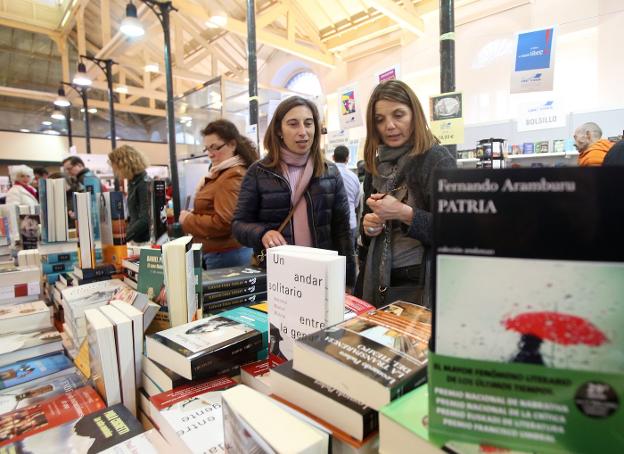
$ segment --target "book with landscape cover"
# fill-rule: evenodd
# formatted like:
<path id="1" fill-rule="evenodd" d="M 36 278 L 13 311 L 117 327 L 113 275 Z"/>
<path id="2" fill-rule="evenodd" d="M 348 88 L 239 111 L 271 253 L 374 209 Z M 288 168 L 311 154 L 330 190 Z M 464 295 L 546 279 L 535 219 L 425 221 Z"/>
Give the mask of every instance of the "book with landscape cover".
<path id="1" fill-rule="evenodd" d="M 266 285 L 266 271 L 258 267 L 250 266 L 241 266 L 239 267 L 225 268 L 203 271 L 202 278 L 203 294 L 219 291 L 224 291 L 230 289 L 244 287 L 248 287 L 252 285 Z"/>
<path id="2" fill-rule="evenodd" d="M 89 386 L 85 386 L 70 392 L 55 396 L 45 401 L 0 415 L 0 446 L 4 446 L 24 439 L 35 434 L 46 431 L 57 426 L 67 423 L 105 408 L 105 404 L 94 389 Z"/>
<path id="3" fill-rule="evenodd" d="M 437 441 L 448 439 L 472 442 L 483 438 L 508 448 L 542 452 L 607 452 L 621 440 L 624 413 L 614 410 L 614 399 L 624 394 L 624 333 L 621 328 L 624 312 L 620 296 L 624 294 L 624 204 L 613 202 L 613 195 L 624 191 L 621 169 L 613 168 L 559 168 L 439 172 L 434 194 L 435 303 L 430 374 L 430 436 Z M 510 422 L 494 418 L 478 422 L 473 414 L 453 412 L 459 406 L 473 404 L 468 396 L 477 394 L 494 401 L 493 411 L 506 411 Z M 540 412 L 517 412 L 513 402 L 528 402 L 553 413 L 546 423 Z"/>
<path id="4" fill-rule="evenodd" d="M 18 386 L 0 391 L 0 414 L 8 412 L 35 404 L 49 399 L 57 395 L 70 392 L 83 386 L 86 384 L 82 376 L 77 373 L 70 373 L 70 374 L 47 380 L 34 384 L 29 383 L 22 386 Z"/>
<path id="5" fill-rule="evenodd" d="M 63 350 L 60 333 L 53 327 L 40 330 L 21 333 L 8 333 L 0 336 L 0 366 L 27 359 Z"/>
<path id="6" fill-rule="evenodd" d="M 295 246 L 282 246 L 268 249 L 267 254 L 267 298 L 269 305 L 270 344 L 269 353 L 270 366 L 273 367 L 293 358 L 293 346 L 296 339 L 344 320 L 345 268 L 345 257 L 339 255 L 334 251 L 320 250 L 315 251 Z"/>
<path id="7" fill-rule="evenodd" d="M 221 397 L 221 392 L 236 385 L 235 381 L 227 377 L 220 377 L 211 380 L 185 385 L 163 393 L 150 397 L 150 416 L 172 448 L 185 452 L 201 453 L 218 452 L 223 452 L 223 423 Z"/>
<path id="8" fill-rule="evenodd" d="M 126 237 L 126 226 L 124 204 L 124 193 L 117 191 L 112 191 L 108 192 L 103 192 L 100 196 L 101 205 L 100 208 L 100 220 L 103 256 L 106 263 L 113 264 L 119 272 L 122 267 L 122 260 L 127 256 Z"/>
<path id="9" fill-rule="evenodd" d="M 172 328 L 147 336 L 146 341 L 146 353 L 149 358 L 165 366 L 188 379 L 193 379 L 205 377 L 222 366 L 223 362 L 233 360 L 239 355 L 249 352 L 257 352 L 262 349 L 262 333 L 246 324 L 235 321 L 215 314 L 206 318 Z"/>
<path id="10" fill-rule="evenodd" d="M 22 385 L 28 383 L 38 383 L 47 377 L 54 377 L 71 373 L 75 370 L 71 361 L 62 353 L 54 353 L 24 360 L 23 360 L 0 367 L 0 390 Z"/>
<path id="11" fill-rule="evenodd" d="M 294 369 L 327 385 L 376 410 L 422 383 L 426 377 L 428 343 L 431 332 L 431 311 L 421 306 L 401 301 L 397 301 L 382 308 L 364 314 L 308 335 L 295 343 L 294 356 Z"/>
<path id="12" fill-rule="evenodd" d="M 155 179 L 150 182 L 150 189 L 149 193 L 150 197 L 149 213 L 150 233 L 150 242 L 154 245 L 161 245 L 168 241 L 167 228 L 167 217 L 166 184 L 164 180 L 159 180 Z"/>
<path id="13" fill-rule="evenodd" d="M 131 439 L 144 432 L 142 425 L 124 406 L 119 404 L 87 414 L 67 423 L 52 428 L 44 432 L 33 435 L 5 447 L 6 451 L 21 454 L 34 453 L 43 454 L 71 453 L 92 454 L 99 453 Z"/>
<path id="14" fill-rule="evenodd" d="M 333 388 L 328 386 L 293 369 L 292 360 L 273 368 L 271 375 L 272 393 L 277 395 L 313 414 L 325 421 L 337 427 L 359 441 L 363 440 L 378 429 L 378 416 L 376 411 L 340 392 Z"/>

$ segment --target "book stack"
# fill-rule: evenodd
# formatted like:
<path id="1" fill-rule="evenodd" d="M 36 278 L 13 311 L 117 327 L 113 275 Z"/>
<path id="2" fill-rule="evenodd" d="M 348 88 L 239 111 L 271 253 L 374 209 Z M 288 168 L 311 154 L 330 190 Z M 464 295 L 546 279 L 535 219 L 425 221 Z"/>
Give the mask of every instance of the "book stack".
<path id="1" fill-rule="evenodd" d="M 267 299 L 266 273 L 263 269 L 251 266 L 242 266 L 240 267 L 226 268 L 203 271 L 202 276 L 203 309 L 204 313 L 211 313 L 220 310 L 257 303 Z"/>
<path id="2" fill-rule="evenodd" d="M 43 274 L 44 282 L 48 284 L 53 284 L 57 282 L 62 274 L 73 274 L 73 269 L 78 263 L 78 244 L 74 241 L 67 242 L 45 243 L 39 243 L 38 252 L 41 261 L 37 265 L 41 267 L 41 271 Z M 102 259 L 102 251 L 98 244 L 95 245 L 95 260 L 98 261 Z"/>
<path id="3" fill-rule="evenodd" d="M 77 286 L 68 287 L 61 292 L 62 296 L 62 304 L 64 316 L 63 328 L 74 351 L 79 348 L 87 335 L 85 311 L 89 309 L 97 308 L 106 304 L 111 300 L 118 289 L 124 285 L 120 280 L 115 279 Z"/>
<path id="4" fill-rule="evenodd" d="M 144 372 L 153 376 L 147 378 L 154 383 L 169 380 L 173 381 L 176 377 L 167 374 L 166 370 L 157 366 L 162 366 L 187 380 L 207 379 L 221 375 L 238 375 L 241 365 L 256 361 L 266 356 L 268 332 L 265 313 L 249 308 L 237 308 L 146 336 L 145 355 L 155 364 L 155 368 L 146 368 Z M 163 375 L 169 375 L 167 379 L 161 380 Z"/>
<path id="5" fill-rule="evenodd" d="M 122 272 L 123 276 L 122 280 L 130 287 L 137 290 L 138 286 L 138 280 L 140 265 L 140 255 L 134 255 L 126 257 L 122 261 Z"/>
<path id="6" fill-rule="evenodd" d="M 19 226 L 19 206 L 14 203 L 0 205 L 0 215 L 3 219 L 4 230 L 8 228 L 7 234 L 9 241 L 9 250 L 15 249 L 18 244 L 20 239 Z M 2 251 L 5 252 L 4 256 L 6 256 L 7 249 Z"/>
<path id="7" fill-rule="evenodd" d="M 73 278 L 72 284 L 73 286 L 88 284 L 100 281 L 110 280 L 116 273 L 116 269 L 115 265 L 103 263 L 105 264 L 98 264 L 90 268 L 83 268 L 75 266 L 73 270 Z"/>
<path id="8" fill-rule="evenodd" d="M 121 271 L 122 265 L 122 260 L 128 255 L 126 244 L 126 219 L 124 207 L 124 193 L 117 191 L 101 193 L 101 204 L 100 208 L 101 212 L 101 239 L 104 258 L 105 263 L 114 265 L 117 271 Z"/>
<path id="9" fill-rule="evenodd" d="M 68 217 L 65 180 L 61 178 L 57 179 L 41 179 L 39 187 L 40 216 L 42 241 L 48 243 L 61 242 L 65 242 L 69 240 L 68 227 Z"/>

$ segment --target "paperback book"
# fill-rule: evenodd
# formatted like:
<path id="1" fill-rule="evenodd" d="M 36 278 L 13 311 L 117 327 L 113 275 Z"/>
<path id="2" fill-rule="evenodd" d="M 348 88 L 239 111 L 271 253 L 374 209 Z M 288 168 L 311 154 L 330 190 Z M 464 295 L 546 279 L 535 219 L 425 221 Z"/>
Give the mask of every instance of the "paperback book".
<path id="1" fill-rule="evenodd" d="M 45 355 L 16 362 L 0 367 L 0 390 L 11 388 L 29 383 L 39 383 L 44 379 L 72 373 L 74 369 L 72 362 L 62 353 L 52 353 L 54 354 Z"/>
<path id="2" fill-rule="evenodd" d="M 167 217 L 166 184 L 164 180 L 152 180 L 150 184 L 150 242 L 154 245 L 162 245 L 168 241 L 167 226 Z"/>
<path id="3" fill-rule="evenodd" d="M 149 358 L 169 368 L 189 380 L 206 377 L 223 366 L 224 362 L 233 360 L 242 354 L 250 352 L 256 353 L 262 349 L 262 333 L 246 324 L 218 315 L 209 317 L 162 331 L 156 334 L 150 335 L 146 338 L 146 353 Z"/>
<path id="4" fill-rule="evenodd" d="M 21 332 L 26 332 L 34 330 L 41 330 L 52 327 L 51 315 L 50 308 L 42 301 L 37 301 L 30 303 L 25 303 L 10 305 L 5 305 L 0 307 L 0 333 Z"/>
<path id="5" fill-rule="evenodd" d="M 429 382 L 431 438 L 443 442 L 450 438 L 460 441 L 475 442 L 483 439 L 507 448 L 549 452 L 607 452 L 622 439 L 623 413 L 615 410 L 615 400 L 624 393 L 624 334 L 620 328 L 624 313 L 619 297 L 624 293 L 624 240 L 618 233 L 624 230 L 624 205 L 610 202 L 612 195 L 624 191 L 624 181 L 618 168 L 546 168 L 488 171 L 440 172 L 434 195 L 434 215 L 435 289 L 435 318 Z M 470 412 L 454 412 L 459 406 L 473 405 L 473 396 L 481 396 L 493 405 Z"/>
<path id="6" fill-rule="evenodd" d="M 70 392 L 82 387 L 86 384 L 81 375 L 76 373 L 71 373 L 66 375 L 44 381 L 37 384 L 27 384 L 22 386 L 18 386 L 0 391 L 0 414 L 6 413 L 15 410 L 42 402 L 58 395 Z"/>
<path id="7" fill-rule="evenodd" d="M 40 330 L 21 333 L 8 333 L 0 336 L 0 366 L 2 366 L 15 362 L 63 350 L 60 333 L 55 328 L 51 327 Z"/>
<path id="8" fill-rule="evenodd" d="M 294 358 L 294 369 L 327 385 L 376 410 L 417 386 L 425 380 L 426 374 L 428 343 L 431 332 L 431 312 L 426 308 L 408 302 L 397 301 L 377 310 L 369 312 L 306 336 L 295 343 Z"/>
<path id="9" fill-rule="evenodd" d="M 170 328 L 167 300 L 167 294 L 164 282 L 164 278 L 162 258 L 162 253 L 160 249 L 148 248 L 144 248 L 140 250 L 140 256 L 139 275 L 137 285 L 137 291 L 147 295 L 148 299 L 158 305 L 160 309 L 155 318 L 150 330 L 155 332 Z"/>
<path id="10" fill-rule="evenodd" d="M 266 272 L 262 268 L 251 266 L 239 266 L 241 267 L 224 268 L 204 271 L 202 275 L 203 291 L 204 295 L 214 292 L 224 291 L 232 289 L 237 289 L 252 286 L 266 286 Z"/>
<path id="11" fill-rule="evenodd" d="M 270 338 L 269 358 L 271 367 L 293 358 L 293 346 L 296 340 L 306 335 L 340 322 L 344 319 L 345 271 L 345 256 L 340 256 L 334 251 L 310 251 L 306 248 L 283 246 L 269 249 L 267 253 L 267 261 L 268 291 Z"/>
<path id="12" fill-rule="evenodd" d="M 100 211 L 101 237 L 104 260 L 106 263 L 114 265 L 117 271 L 120 271 L 122 267 L 122 260 L 127 256 L 126 237 L 126 225 L 124 205 L 124 193 L 117 191 L 103 192 L 100 197 L 101 202 Z"/>

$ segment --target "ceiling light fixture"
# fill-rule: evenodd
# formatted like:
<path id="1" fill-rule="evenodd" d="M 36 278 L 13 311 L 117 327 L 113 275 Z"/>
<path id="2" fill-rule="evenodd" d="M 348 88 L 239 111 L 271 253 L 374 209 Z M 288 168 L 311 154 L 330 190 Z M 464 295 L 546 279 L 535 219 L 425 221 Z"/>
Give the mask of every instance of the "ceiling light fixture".
<path id="1" fill-rule="evenodd" d="M 63 120 L 65 119 L 65 115 L 57 108 L 52 112 L 51 117 L 52 118 L 56 120 Z"/>
<path id="2" fill-rule="evenodd" d="M 87 75 L 86 67 L 84 63 L 80 62 L 78 65 L 77 72 L 73 79 L 73 83 L 79 86 L 85 87 L 90 86 L 92 82 L 91 78 Z"/>
<path id="3" fill-rule="evenodd" d="M 113 90 L 117 93 L 123 94 L 127 94 L 128 92 L 128 87 L 125 85 L 119 85 Z"/>
<path id="4" fill-rule="evenodd" d="M 159 67 L 158 63 L 149 63 L 144 66 L 144 68 L 145 72 L 152 73 L 158 73 L 159 71 Z"/>
<path id="5" fill-rule="evenodd" d="M 224 13 L 220 12 L 211 16 L 210 17 L 205 23 L 205 25 L 209 28 L 223 28 L 227 25 L 228 19 L 227 15 Z"/>
<path id="6" fill-rule="evenodd" d="M 120 27 L 120 31 L 127 36 L 132 37 L 139 37 L 145 35 L 145 30 L 142 24 L 138 19 L 137 9 L 135 5 L 130 1 L 126 7 L 126 17 L 122 21 Z"/>
<path id="7" fill-rule="evenodd" d="M 69 100 L 66 97 L 64 89 L 61 86 L 58 90 L 58 96 L 54 102 L 54 106 L 55 105 L 59 107 L 69 107 L 71 104 Z"/>

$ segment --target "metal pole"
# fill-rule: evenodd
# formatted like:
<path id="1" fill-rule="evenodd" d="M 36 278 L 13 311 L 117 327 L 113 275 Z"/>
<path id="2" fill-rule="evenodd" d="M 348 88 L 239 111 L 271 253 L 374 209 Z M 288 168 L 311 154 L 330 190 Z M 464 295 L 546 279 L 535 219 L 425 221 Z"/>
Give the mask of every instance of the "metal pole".
<path id="1" fill-rule="evenodd" d="M 255 12 L 255 0 L 247 0 L 247 27 L 248 49 L 248 67 L 249 89 L 249 125 L 256 125 L 256 133 L 255 138 L 256 146 L 258 143 L 258 95 L 257 72 L 256 39 Z"/>
<path id="2" fill-rule="evenodd" d="M 174 108 L 173 84 L 171 60 L 170 29 L 170 17 L 171 1 L 164 3 L 158 3 L 162 16 L 161 22 L 163 27 L 164 39 L 166 87 L 166 105 L 168 129 L 169 158 L 170 162 L 173 207 L 174 213 L 174 223 L 178 222 L 180 211 L 179 188 L 179 184 L 176 151 L 176 138 Z"/>
<path id="3" fill-rule="evenodd" d="M 91 155 L 90 131 L 88 104 L 87 91 L 82 87 L 79 91 L 82 98 L 85 117 L 85 125 L 86 153 Z"/>
<path id="4" fill-rule="evenodd" d="M 66 110 L 65 114 L 67 126 L 68 138 L 69 147 L 71 148 L 73 145 L 72 129 L 71 124 L 71 105 L 67 107 L 66 106 Z"/>
<path id="5" fill-rule="evenodd" d="M 117 148 L 116 141 L 116 129 L 115 118 L 114 103 L 113 80 L 112 68 L 113 62 L 111 59 L 105 60 L 105 73 L 107 81 L 108 88 L 109 102 L 109 111 L 111 142 L 111 148 L 113 152 Z M 115 191 L 120 191 L 120 185 L 119 178 L 115 175 L 114 182 L 114 187 Z"/>
<path id="6" fill-rule="evenodd" d="M 440 0 L 439 7 L 440 51 L 440 64 L 441 70 L 440 77 L 441 93 L 455 92 L 455 44 L 454 21 L 454 0 Z M 446 148 L 456 155 L 456 145 L 447 145 Z"/>

